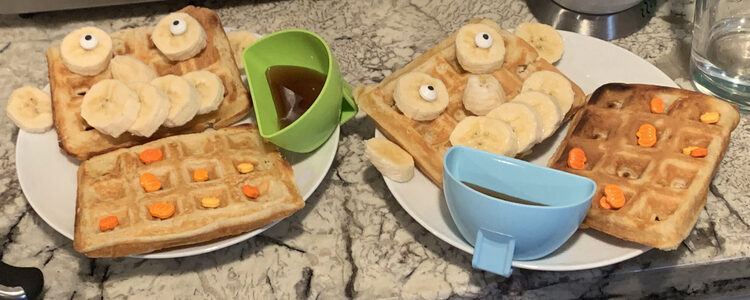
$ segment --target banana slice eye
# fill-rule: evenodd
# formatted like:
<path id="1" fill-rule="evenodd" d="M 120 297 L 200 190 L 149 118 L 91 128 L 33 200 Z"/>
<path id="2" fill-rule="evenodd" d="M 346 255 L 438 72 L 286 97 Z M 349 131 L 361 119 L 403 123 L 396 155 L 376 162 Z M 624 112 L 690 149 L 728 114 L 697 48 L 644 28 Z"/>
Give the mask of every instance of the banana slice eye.
<path id="1" fill-rule="evenodd" d="M 433 102 L 432 101 L 436 100 L 437 96 L 437 93 L 432 85 L 421 85 L 419 89 L 419 93 L 421 98 L 427 101 Z"/>
<path id="2" fill-rule="evenodd" d="M 482 23 L 464 25 L 458 31 L 455 38 L 456 56 L 459 63 L 464 70 L 475 74 L 489 74 L 501 68 L 505 57 L 505 46 L 503 38 L 497 30 L 490 26 Z M 497 43 L 493 42 L 497 38 Z"/>
<path id="3" fill-rule="evenodd" d="M 479 32 L 475 37 L 475 43 L 477 47 L 485 49 L 492 47 L 493 41 L 492 37 L 489 33 L 485 32 Z"/>
<path id="4" fill-rule="evenodd" d="M 416 121 L 427 121 L 435 119 L 444 111 L 448 104 L 450 97 L 444 83 L 439 79 L 422 72 L 411 72 L 400 77 L 397 82 L 393 93 L 393 97 L 396 107 L 407 117 Z"/>
<path id="5" fill-rule="evenodd" d="M 63 63 L 71 72 L 86 76 L 92 76 L 98 74 L 107 68 L 113 53 L 113 43 L 111 38 L 107 32 L 95 27 L 84 27 L 75 30 L 66 35 L 59 46 L 61 59 Z"/>
<path id="6" fill-rule="evenodd" d="M 189 59 L 199 54 L 207 46 L 207 38 L 206 33 L 201 23 L 189 14 L 176 12 L 162 18 L 153 30 L 151 35 L 151 39 L 156 47 L 171 61 L 181 61 Z"/>
<path id="7" fill-rule="evenodd" d="M 170 32 L 174 35 L 181 35 L 186 32 L 187 28 L 187 25 L 185 21 L 179 18 L 176 18 L 171 22 L 170 27 Z"/>
<path id="8" fill-rule="evenodd" d="M 82 48 L 86 50 L 91 50 L 95 48 L 98 44 L 98 39 L 95 35 L 91 34 L 85 34 L 85 35 L 81 37 L 79 43 Z"/>

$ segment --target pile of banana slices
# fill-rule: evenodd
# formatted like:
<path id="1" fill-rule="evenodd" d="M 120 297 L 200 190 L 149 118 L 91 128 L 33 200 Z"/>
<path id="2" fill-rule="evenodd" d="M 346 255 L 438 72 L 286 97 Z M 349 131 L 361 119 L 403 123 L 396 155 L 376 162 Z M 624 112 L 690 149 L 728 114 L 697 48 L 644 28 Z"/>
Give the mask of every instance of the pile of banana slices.
<path id="1" fill-rule="evenodd" d="M 181 76 L 167 75 L 159 77 L 155 70 L 136 58 L 129 56 L 113 56 L 113 43 L 109 34 L 95 27 L 83 27 L 68 34 L 62 41 L 60 47 L 63 64 L 72 72 L 86 76 L 98 75 L 109 68 L 112 78 L 98 81 L 84 95 L 81 105 L 81 116 L 88 125 L 115 138 L 126 132 L 139 136 L 150 137 L 160 126 L 171 127 L 183 126 L 197 115 L 208 113 L 218 109 L 224 98 L 225 88 L 223 82 L 216 74 L 203 70 L 191 72 Z M 200 53 L 206 46 L 206 34 L 200 23 L 186 13 L 173 13 L 161 19 L 151 34 L 151 39 L 162 54 L 172 61 L 186 60 Z M 5 111 L 18 127 L 28 132 L 39 133 L 49 130 L 53 124 L 50 95 L 36 88 L 26 86 L 13 91 Z"/>
<path id="2" fill-rule="evenodd" d="M 490 26 L 483 24 L 469 24 L 460 28 L 455 39 L 457 60 L 463 69 L 470 73 L 462 97 L 463 107 L 473 114 L 462 119 L 453 130 L 449 138 L 452 145 L 463 145 L 507 156 L 521 156 L 529 153 L 532 147 L 554 133 L 574 102 L 574 93 L 571 83 L 562 75 L 556 72 L 543 70 L 532 73 L 523 81 L 521 92 L 509 100 L 502 86 L 492 74 L 501 68 L 506 50 L 502 36 Z M 398 80 L 393 94 L 395 105 L 405 116 L 418 121 L 427 121 L 435 119 L 446 109 L 450 97 L 445 85 L 441 80 L 420 72 L 413 72 L 404 75 Z M 562 37 L 551 27 L 544 24 L 522 24 L 515 31 L 516 35 L 531 44 L 538 52 L 541 58 L 553 63 L 560 59 L 564 48 Z"/>
<path id="3" fill-rule="evenodd" d="M 103 133 L 116 137 L 127 131 L 133 135 L 149 137 L 161 126 L 176 127 L 184 125 L 197 115 L 208 113 L 217 109 L 222 102 L 225 90 L 223 83 L 217 75 L 205 70 L 199 70 L 179 76 L 169 74 L 159 77 L 147 71 L 141 72 L 136 81 L 128 76 L 120 76 L 113 71 L 113 79 L 100 80 L 84 95 L 81 105 L 81 115 L 88 125 Z M 134 58 L 126 56 L 118 56 L 113 59 L 113 67 L 135 70 L 149 68 L 145 64 Z"/>

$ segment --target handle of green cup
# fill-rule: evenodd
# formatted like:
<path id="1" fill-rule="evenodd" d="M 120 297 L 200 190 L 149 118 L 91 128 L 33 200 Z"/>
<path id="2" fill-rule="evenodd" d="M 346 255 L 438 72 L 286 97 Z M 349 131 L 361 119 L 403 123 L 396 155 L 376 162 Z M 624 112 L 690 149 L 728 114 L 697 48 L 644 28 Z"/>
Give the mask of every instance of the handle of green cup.
<path id="1" fill-rule="evenodd" d="M 357 114 L 358 108 L 353 96 L 353 89 L 346 81 L 342 79 L 342 93 L 343 97 L 341 109 L 340 124 L 342 124 L 349 120 Z"/>

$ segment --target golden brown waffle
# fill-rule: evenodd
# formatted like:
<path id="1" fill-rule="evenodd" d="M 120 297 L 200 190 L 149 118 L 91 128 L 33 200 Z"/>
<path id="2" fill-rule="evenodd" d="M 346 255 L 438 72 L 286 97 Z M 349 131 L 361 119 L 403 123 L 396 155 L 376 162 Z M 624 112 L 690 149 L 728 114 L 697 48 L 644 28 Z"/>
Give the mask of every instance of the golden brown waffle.
<path id="1" fill-rule="evenodd" d="M 611 83 L 598 88 L 592 95 L 587 106 L 574 117 L 566 137 L 550 161 L 550 167 L 590 178 L 596 182 L 598 187 L 584 224 L 617 237 L 666 250 L 675 249 L 690 232 L 706 200 L 707 191 L 713 173 L 722 159 L 728 145 L 731 132 L 739 122 L 737 107 L 701 93 L 666 87 L 646 85 Z M 605 210 L 598 204 L 605 184 L 615 184 L 621 187 L 626 197 L 626 206 L 616 210 Z M 657 128 L 657 143 L 651 148 L 638 146 L 636 133 L 643 123 L 650 123 Z M 570 169 L 567 165 L 568 152 L 574 147 L 582 148 L 587 156 L 587 161 L 583 170 Z M 689 146 L 708 148 L 708 156 L 697 158 L 682 153 L 682 149 Z M 650 113 L 649 102 L 654 97 L 661 97 L 665 103 L 665 110 L 663 114 Z M 704 124 L 699 119 L 700 114 L 712 111 L 720 112 L 720 121 L 715 124 Z"/>
<path id="2" fill-rule="evenodd" d="M 359 106 L 375 121 L 380 131 L 390 139 L 398 144 L 413 156 L 417 167 L 437 185 L 442 188 L 442 158 L 451 145 L 449 137 L 458 122 L 464 118 L 473 114 L 463 107 L 462 96 L 469 74 L 462 69 L 456 58 L 455 47 L 455 32 L 453 34 L 403 68 L 386 77 L 380 84 L 374 86 L 358 87 L 355 91 L 355 97 Z M 420 71 L 442 80 L 446 87 L 450 96 L 450 101 L 445 111 L 436 119 L 429 121 L 415 121 L 403 115 L 394 105 L 393 92 L 400 76 L 414 71 Z M 503 30 L 494 22 L 485 19 L 469 21 L 472 23 L 482 23 L 492 26 L 503 36 L 506 52 L 502 68 L 491 74 L 500 82 L 509 100 L 519 94 L 524 80 L 535 71 L 548 70 L 563 74 L 544 59 L 539 58 L 534 48 L 508 31 Z M 571 81 L 575 95 L 573 104 L 565 119 L 570 117 L 585 104 L 585 96 L 582 90 Z"/>
<path id="3" fill-rule="evenodd" d="M 85 92 L 98 81 L 112 77 L 109 69 L 95 76 L 83 76 L 69 71 L 62 62 L 59 45 L 53 45 L 47 51 L 47 58 L 55 127 L 58 135 L 60 147 L 80 160 L 84 160 L 94 155 L 180 133 L 200 132 L 209 127 L 219 128 L 228 126 L 242 119 L 248 113 L 250 104 L 248 92 L 243 83 L 233 57 L 231 48 L 217 14 L 209 9 L 189 6 L 179 10 L 193 16 L 204 28 L 207 35 L 207 47 L 193 58 L 179 62 L 171 62 L 152 44 L 150 37 L 151 27 L 141 27 L 123 30 L 111 34 L 115 55 L 127 55 L 135 57 L 153 68 L 160 76 L 168 74 L 180 75 L 196 70 L 207 70 L 216 74 L 222 79 L 225 87 L 225 97 L 218 110 L 202 115 L 197 115 L 193 120 L 182 126 L 174 128 L 162 127 L 149 138 L 137 137 L 126 132 L 116 139 L 87 126 L 80 115 L 80 106 Z"/>
<path id="4" fill-rule="evenodd" d="M 202 133 L 174 136 L 93 157 L 81 164 L 78 170 L 78 187 L 76 208 L 74 248 L 90 257 L 111 257 L 145 253 L 165 248 L 198 243 L 253 230 L 290 215 L 305 205 L 298 192 L 290 165 L 281 156 L 276 147 L 262 140 L 255 125 L 243 125 L 216 130 L 208 130 Z M 168 202 L 176 207 L 174 215 L 164 220 L 152 217 L 148 211 L 149 205 L 158 201 Z M 146 193 L 140 185 L 139 176 L 145 172 L 153 173 L 162 182 L 162 190 Z M 141 151 L 152 148 L 161 149 L 165 155 L 163 160 L 146 165 L 137 158 Z M 119 217 L 119 225 L 112 230 L 101 232 L 98 226 L 99 219 L 112 215 Z M 247 184 L 255 186 L 261 191 L 259 198 L 251 199 L 243 194 L 241 187 Z M 209 181 L 194 183 L 192 175 L 195 169 L 208 169 Z M 222 202 L 218 208 L 205 208 L 200 204 L 203 197 L 217 197 Z M 256 168 L 250 173 L 242 174 L 237 171 L 236 164 L 250 161 Z"/>

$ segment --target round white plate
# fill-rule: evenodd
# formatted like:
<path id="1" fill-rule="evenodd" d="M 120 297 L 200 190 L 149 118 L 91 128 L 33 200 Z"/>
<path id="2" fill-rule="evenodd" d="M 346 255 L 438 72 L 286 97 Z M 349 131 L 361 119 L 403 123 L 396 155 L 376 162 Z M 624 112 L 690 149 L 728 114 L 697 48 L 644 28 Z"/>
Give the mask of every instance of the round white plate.
<path id="1" fill-rule="evenodd" d="M 678 87 L 668 76 L 646 61 L 631 52 L 605 41 L 571 32 L 559 31 L 565 41 L 565 51 L 563 57 L 557 64 L 557 68 L 580 86 L 586 94 L 590 94 L 601 85 L 613 82 L 653 84 L 674 87 Z M 551 254 L 541 259 L 530 261 L 513 261 L 512 265 L 519 268 L 554 271 L 566 271 L 588 269 L 612 264 L 640 255 L 651 248 L 619 239 L 591 229 L 579 230 L 560 248 Z M 420 172 L 415 172 L 414 179 L 405 183 L 400 183 L 384 178 L 387 185 L 398 202 L 415 220 L 440 239 L 468 253 L 473 253 L 473 247 L 462 238 L 452 219 L 446 204 L 442 191 Z M 568 126 L 566 125 L 546 141 L 534 147 L 533 154 L 525 159 L 538 165 L 546 166 L 549 159 L 563 139 Z M 382 137 L 381 132 L 376 132 L 376 136 Z"/>
<path id="2" fill-rule="evenodd" d="M 21 130 L 18 135 L 16 149 L 16 167 L 20 185 L 28 201 L 40 217 L 58 232 L 73 240 L 76 199 L 78 161 L 66 155 L 58 146 L 57 135 L 54 129 L 42 134 L 27 133 Z M 307 200 L 323 180 L 333 161 L 338 145 L 340 131 L 338 127 L 325 143 L 313 152 L 302 154 L 281 150 L 282 155 L 290 162 L 293 169 L 296 183 L 303 199 Z M 279 220 L 259 229 L 239 235 L 206 243 L 136 256 L 142 258 L 169 258 L 189 256 L 209 252 L 233 245 L 259 234 L 276 224 Z M 250 117 L 237 124 L 251 122 Z M 45 89 L 49 92 L 49 86 Z"/>

